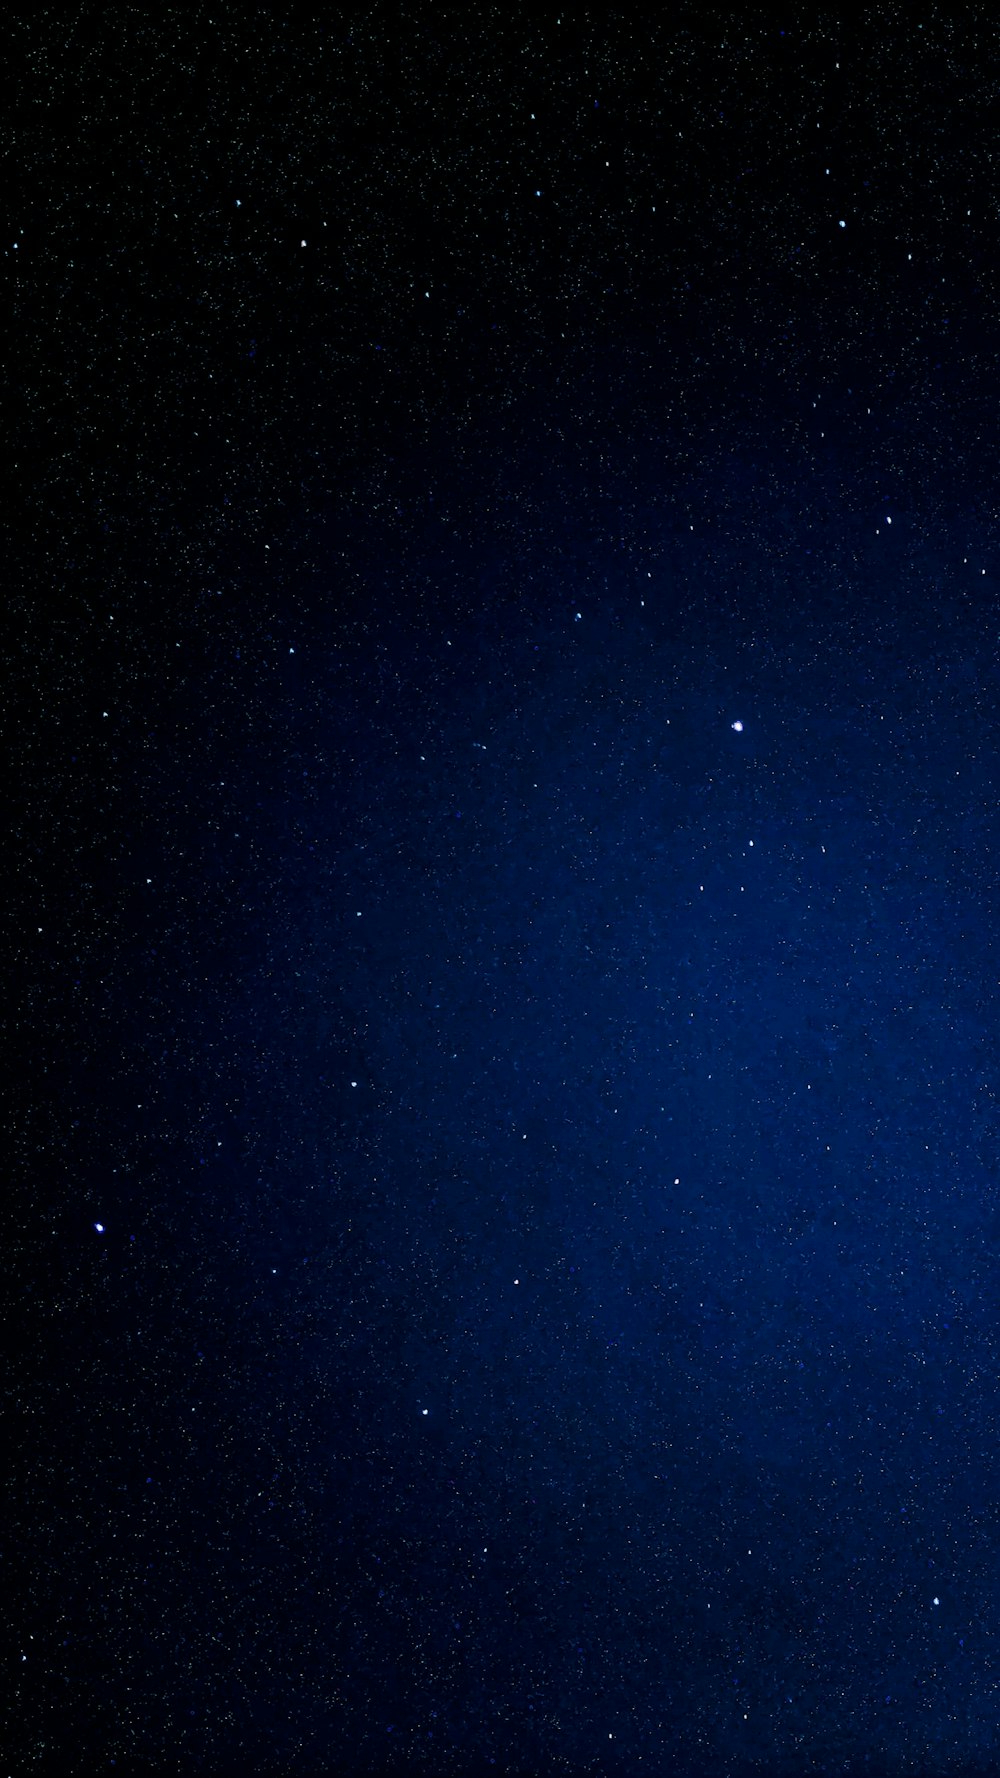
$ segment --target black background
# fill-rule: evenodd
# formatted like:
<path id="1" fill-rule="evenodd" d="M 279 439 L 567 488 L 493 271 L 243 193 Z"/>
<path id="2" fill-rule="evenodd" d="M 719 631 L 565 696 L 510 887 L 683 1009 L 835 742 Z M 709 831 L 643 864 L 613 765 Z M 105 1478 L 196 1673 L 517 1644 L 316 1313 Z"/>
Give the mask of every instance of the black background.
<path id="1" fill-rule="evenodd" d="M 83 6 L 33 8 L 6 21 L 3 675 L 7 832 L 4 1501 L 0 1603 L 4 1772 L 276 1774 L 968 1774 L 1000 1758 L 998 1073 L 997 38 L 986 7 L 756 10 L 378 6 L 303 15 L 258 8 Z"/>

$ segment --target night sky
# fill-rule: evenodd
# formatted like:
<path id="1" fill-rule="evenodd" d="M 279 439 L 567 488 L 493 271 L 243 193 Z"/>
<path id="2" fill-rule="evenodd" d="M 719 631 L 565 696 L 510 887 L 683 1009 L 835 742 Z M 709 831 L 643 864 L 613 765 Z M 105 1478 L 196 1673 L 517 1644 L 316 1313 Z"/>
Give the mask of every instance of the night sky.
<path id="1" fill-rule="evenodd" d="M 660 1778 L 961 1778 L 1000 1771 L 1000 425 L 1000 40 L 990 7 L 730 8 L 684 1 L 643 11 L 503 4 L 287 8 L 52 3 L 7 17 L 1 173 L 3 277 L 4 1106 L 0 1774 L 310 1778 Z"/>

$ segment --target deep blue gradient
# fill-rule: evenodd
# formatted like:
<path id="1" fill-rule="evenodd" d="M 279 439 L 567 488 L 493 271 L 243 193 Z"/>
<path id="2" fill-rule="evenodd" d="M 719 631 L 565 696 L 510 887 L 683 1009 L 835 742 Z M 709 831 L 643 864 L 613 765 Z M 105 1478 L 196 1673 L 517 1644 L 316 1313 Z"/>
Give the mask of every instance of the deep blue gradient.
<path id="1" fill-rule="evenodd" d="M 300 26 L 257 13 L 142 24 L 115 10 L 18 24 L 17 231 L 4 251 L 14 310 L 11 533 L 3 640 L 9 797 L 5 1307 L 2 1771 L 19 1774 L 671 1778 L 968 1778 L 1000 1763 L 1000 1019 L 1000 587 L 997 583 L 995 177 L 989 157 L 993 23 L 764 24 L 702 7 L 654 24 L 368 14 Z"/>

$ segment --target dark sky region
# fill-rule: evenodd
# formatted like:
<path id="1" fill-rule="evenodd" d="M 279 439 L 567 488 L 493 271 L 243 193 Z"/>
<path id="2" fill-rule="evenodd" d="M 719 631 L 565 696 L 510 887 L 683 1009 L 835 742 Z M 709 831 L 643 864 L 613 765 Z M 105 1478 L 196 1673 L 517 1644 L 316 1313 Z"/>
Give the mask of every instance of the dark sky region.
<path id="1" fill-rule="evenodd" d="M 658 7 L 129 5 L 20 8 L 4 20 L 3 241 L 4 1168 L 0 1772 L 65 1777 L 406 1778 L 970 1778 L 1000 1770 L 1000 970 L 997 27 L 992 7 Z"/>

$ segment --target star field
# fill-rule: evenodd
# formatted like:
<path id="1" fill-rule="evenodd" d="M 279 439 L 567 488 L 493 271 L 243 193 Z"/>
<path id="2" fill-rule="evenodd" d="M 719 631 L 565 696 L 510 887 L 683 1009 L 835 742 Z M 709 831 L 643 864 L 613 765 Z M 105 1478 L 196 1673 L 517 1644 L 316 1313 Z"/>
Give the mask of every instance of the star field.
<path id="1" fill-rule="evenodd" d="M 4 128 L 6 937 L 4 1511 L 0 1747 L 6 1773 L 338 1775 L 972 1778 L 1000 1759 L 998 1444 L 998 780 L 996 33 L 986 9 L 763 14 L 685 3 L 649 18 L 515 7 L 342 9 L 305 20 L 263 9 L 49 7 L 8 22 L 12 98 Z"/>

